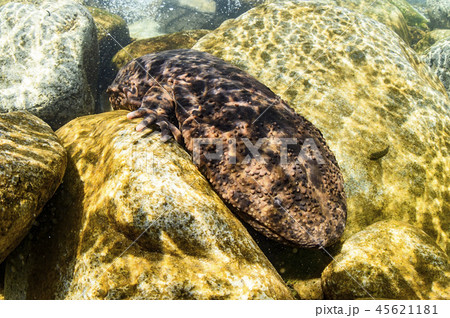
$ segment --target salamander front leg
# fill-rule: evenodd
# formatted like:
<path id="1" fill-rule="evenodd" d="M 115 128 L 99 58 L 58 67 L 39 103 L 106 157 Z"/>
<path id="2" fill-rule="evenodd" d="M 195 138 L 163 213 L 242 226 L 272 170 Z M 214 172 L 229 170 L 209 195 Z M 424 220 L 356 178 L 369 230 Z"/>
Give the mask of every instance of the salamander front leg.
<path id="1" fill-rule="evenodd" d="M 161 132 L 161 141 L 165 142 L 173 136 L 178 143 L 183 144 L 183 139 L 180 130 L 168 118 L 175 118 L 173 102 L 171 102 L 170 95 L 164 90 L 154 88 L 148 91 L 145 97 L 144 97 L 140 108 L 127 114 L 127 119 L 142 118 L 144 119 L 136 126 L 136 131 L 141 131 L 153 124 L 159 125 Z"/>

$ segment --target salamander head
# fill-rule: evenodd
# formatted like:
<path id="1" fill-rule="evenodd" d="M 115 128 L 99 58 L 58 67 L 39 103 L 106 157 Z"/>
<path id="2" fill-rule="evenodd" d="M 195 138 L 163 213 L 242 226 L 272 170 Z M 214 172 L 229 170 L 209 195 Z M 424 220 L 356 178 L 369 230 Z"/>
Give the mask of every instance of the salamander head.
<path id="1" fill-rule="evenodd" d="M 106 91 L 109 96 L 109 100 L 111 105 L 114 110 L 120 109 L 124 109 L 133 111 L 140 107 L 142 98 L 139 94 L 138 84 L 139 82 L 136 78 L 136 74 L 142 73 L 142 71 L 139 67 L 138 63 L 132 61 L 126 66 L 121 69 L 118 73 L 115 79 Z"/>

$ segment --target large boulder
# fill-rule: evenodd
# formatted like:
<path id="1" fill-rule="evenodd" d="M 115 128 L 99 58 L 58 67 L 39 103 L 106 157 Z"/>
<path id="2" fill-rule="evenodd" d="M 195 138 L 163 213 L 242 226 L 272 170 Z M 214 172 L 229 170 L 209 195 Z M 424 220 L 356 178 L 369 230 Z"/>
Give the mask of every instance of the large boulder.
<path id="1" fill-rule="evenodd" d="M 325 270 L 322 275 L 323 290 L 326 298 L 331 299 L 346 299 L 369 298 L 394 299 L 450 299 L 450 261 L 448 257 L 433 241 L 429 236 L 422 231 L 406 223 L 397 221 L 380 221 L 353 236 L 344 243 L 341 252 Z"/>
<path id="2" fill-rule="evenodd" d="M 440 41 L 434 44 L 429 50 L 425 57 L 425 59 L 429 66 L 434 70 L 445 87 L 450 96 L 450 36 L 448 39 Z"/>
<path id="3" fill-rule="evenodd" d="M 62 181 L 66 165 L 66 153 L 55 134 L 45 122 L 25 111 L 17 111 L 0 115 L 0 264 L 7 255 L 17 246 L 30 229 L 33 223 L 42 210 L 45 204 L 52 196 Z M 0 280 L 3 275 L 0 269 Z"/>
<path id="4" fill-rule="evenodd" d="M 423 29 L 428 29 L 427 23 L 428 24 L 429 23 L 428 19 L 417 10 L 406 0 L 387 0 L 399 9 L 407 22 L 408 25 L 412 27 L 417 27 Z"/>
<path id="5" fill-rule="evenodd" d="M 47 122 L 54 130 L 70 120 L 78 116 L 93 113 L 94 109 L 94 101 L 97 79 L 98 48 L 95 25 L 89 12 L 81 5 L 69 0 L 59 0 L 57 1 L 44 1 L 37 4 L 24 4 L 12 2 L 0 7 L 0 69 L 0 112 L 6 112 L 16 110 L 27 110 Z"/>
<path id="6" fill-rule="evenodd" d="M 450 156 L 448 152 L 450 103 L 443 86 L 427 65 L 391 30 L 381 23 L 344 8 L 308 2 L 295 3 L 287 1 L 259 6 L 233 20 L 228 21 L 201 39 L 193 48 L 211 53 L 245 70 L 265 84 L 321 130 L 342 169 L 348 201 L 348 219 L 344 239 L 379 220 L 392 219 L 407 221 L 424 230 L 444 249 L 450 250 L 449 231 L 450 224 L 449 179 Z"/>
<path id="7" fill-rule="evenodd" d="M 427 0 L 426 4 L 427 6 L 427 12 L 430 19 L 431 26 L 434 28 L 439 28 L 450 29 L 450 2 L 447 0 Z"/>
<path id="8" fill-rule="evenodd" d="M 190 157 L 174 140 L 163 144 L 160 140 L 160 133 L 149 130 L 139 133 L 135 131 L 136 121 L 127 121 L 125 110 L 77 118 L 58 130 L 57 134 L 68 151 L 69 163 L 63 186 L 47 206 L 36 229 L 8 260 L 6 271 L 5 298 L 12 299 L 259 299 L 289 299 L 292 295 L 275 270 L 242 225 L 226 207 L 191 161 Z"/>
<path id="9" fill-rule="evenodd" d="M 441 40 L 450 39 L 450 29 L 436 29 L 426 33 L 418 43 L 414 46 L 414 50 L 421 54 L 422 54 L 430 49 L 430 47 Z"/>
<path id="10" fill-rule="evenodd" d="M 318 4 L 328 4 L 343 7 L 362 14 L 378 21 L 386 25 L 399 35 L 406 43 L 410 43 L 411 39 L 411 35 L 408 28 L 408 23 L 400 10 L 389 0 L 297 0 L 297 2 L 306 1 Z M 267 0 L 266 3 L 280 3 L 281 5 L 287 0 Z"/>
<path id="11" fill-rule="evenodd" d="M 209 33 L 211 31 L 199 29 L 201 30 L 193 30 L 183 31 L 171 34 L 144 39 L 137 40 L 128 45 L 121 50 L 113 57 L 112 62 L 116 71 L 117 71 L 133 59 L 147 54 L 159 52 L 166 50 L 180 49 L 185 48 L 190 48 L 202 37 Z"/>

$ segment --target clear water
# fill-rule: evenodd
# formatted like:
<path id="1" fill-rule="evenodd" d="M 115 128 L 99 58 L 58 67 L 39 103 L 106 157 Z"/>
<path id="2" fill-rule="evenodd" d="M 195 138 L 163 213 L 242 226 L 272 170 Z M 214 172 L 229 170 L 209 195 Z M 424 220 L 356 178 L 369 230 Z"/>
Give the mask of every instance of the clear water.
<path id="1" fill-rule="evenodd" d="M 204 45 L 208 35 L 199 42 L 219 56 L 240 67 L 269 86 L 284 99 L 288 99 L 297 105 L 295 110 L 323 127 L 324 138 L 332 140 L 331 147 L 347 177 L 346 190 L 351 200 L 358 194 L 372 213 L 349 213 L 348 223 L 356 229 L 347 235 L 345 240 L 368 225 L 384 219 L 384 212 L 391 207 L 383 199 L 387 198 L 399 206 L 397 199 L 402 196 L 411 196 L 413 200 L 406 200 L 401 206 L 407 211 L 392 217 L 411 223 L 425 231 L 442 250 L 449 251 L 448 184 L 441 180 L 448 180 L 449 163 L 447 150 L 423 145 L 430 139 L 447 145 L 449 106 L 445 91 L 446 77 L 422 63 L 426 56 L 414 53 L 417 43 L 426 39 L 433 43 L 450 39 L 450 28 L 434 27 L 425 0 L 409 0 L 417 9 L 419 23 L 406 19 L 404 24 L 393 17 L 391 36 L 382 44 L 374 41 L 368 44 L 360 39 L 365 36 L 376 38 L 376 33 L 384 28 L 370 27 L 372 22 L 347 20 L 349 26 L 360 24 L 362 33 L 348 34 L 332 27 L 324 33 L 321 24 L 314 21 L 301 21 L 304 28 L 312 31 L 299 35 L 285 17 L 286 13 L 281 14 L 280 32 L 274 33 L 265 23 L 254 23 L 251 30 L 239 29 L 238 33 L 231 35 L 238 45 Z M 83 4 L 100 8 L 125 20 L 131 39 L 124 40 L 112 31 L 98 25 L 98 30 L 106 34 L 106 40 L 100 43 L 100 56 L 104 60 L 97 61 L 93 53 L 89 64 L 93 70 L 98 63 L 100 78 L 89 83 L 98 93 L 85 100 L 96 104 L 96 110 L 110 110 L 105 90 L 118 71 L 114 58 L 128 45 L 136 45 L 139 41 L 183 31 L 203 29 L 214 30 L 227 20 L 238 17 L 264 1 L 255 0 L 78 0 Z M 29 39 L 39 35 L 39 28 L 31 27 L 28 32 L 17 32 L 18 36 L 0 43 L 7 53 L 0 57 L 0 62 L 5 64 L 12 59 L 26 60 L 28 64 L 17 63 L 16 67 L 4 68 L 0 74 L 0 90 L 7 91 L 8 104 L 24 102 L 27 107 L 36 100 L 34 108 L 40 108 L 47 98 L 46 94 L 55 87 L 66 88 L 72 83 L 53 83 L 53 68 L 63 69 L 51 55 L 42 63 L 37 62 L 43 53 L 39 50 L 44 44 Z M 300 295 L 311 283 L 314 291 L 320 290 L 320 274 L 331 261 L 330 255 L 337 256 L 340 247 L 331 248 L 330 253 L 319 250 L 304 250 L 276 245 L 253 233 L 263 251 L 291 288 L 297 288 Z M 367 95 L 378 96 L 381 88 L 386 88 L 387 102 L 382 105 L 374 104 L 373 111 L 355 115 L 358 111 L 351 103 L 359 99 L 371 102 Z M 414 87 L 398 88 L 392 82 L 416 83 L 408 71 L 420 64 L 418 74 L 426 79 L 422 82 L 427 88 L 419 91 L 426 97 L 419 96 Z M 347 75 L 349 80 L 336 83 L 330 74 L 349 73 L 345 66 L 360 64 L 374 71 L 369 73 Z M 358 182 L 360 176 L 352 170 L 364 166 L 349 160 L 341 153 L 350 154 L 356 158 L 367 157 L 362 179 L 369 175 L 375 182 Z M 62 19 L 51 12 L 25 18 L 25 25 L 34 25 L 38 19 L 44 24 L 53 19 Z M 389 160 L 396 160 L 400 168 L 408 167 L 399 175 L 409 182 L 391 180 Z M 397 116 L 405 119 L 397 130 L 376 125 L 366 126 L 377 120 L 384 124 Z M 363 11 L 370 12 L 371 0 L 318 0 L 330 4 L 361 3 L 367 4 Z M 309 36 L 316 43 L 302 46 L 299 54 L 292 56 L 292 43 L 300 43 Z M 389 45 L 384 56 L 366 57 L 377 50 L 377 45 Z M 48 91 L 28 90 L 37 81 L 45 82 Z M 2 278 L 8 271 L 5 264 L 0 264 L 0 300 L 3 287 Z M 17 31 L 14 25 L 0 20 L 0 38 L 5 27 Z M 301 95 L 292 85 L 296 82 L 304 88 L 310 95 Z M 254 42 L 237 41 L 247 36 L 247 32 L 256 34 Z M 246 56 L 256 53 L 253 57 L 259 67 L 245 63 Z M 297 69 L 297 64 L 310 59 L 307 71 Z M 407 12 L 395 9 L 389 17 L 403 16 L 407 18 Z M 337 112 L 339 120 L 325 120 L 322 116 Z M 341 136 L 340 132 L 353 125 L 355 133 Z M 259 49 L 238 53 L 238 48 L 255 46 Z M 393 60 L 392 69 L 384 68 L 384 58 Z M 332 98 L 339 109 L 322 105 Z M 349 150 L 345 147 L 359 139 L 361 144 Z M 415 106 L 401 111 L 397 109 L 401 103 Z M 363 197 L 368 193 L 379 195 L 374 200 Z M 408 147 L 403 153 L 398 150 L 407 140 Z M 429 58 L 437 62 L 440 57 L 439 52 Z M 320 67 L 331 64 L 328 73 Z M 400 3 L 400 0 L 386 0 L 386 3 Z M 420 125 L 425 122 L 430 126 L 423 130 Z M 292 27 L 291 35 L 282 31 Z M 73 52 L 69 50 L 64 58 L 69 58 Z M 431 111 L 419 112 L 431 105 Z M 346 20 L 345 11 L 338 19 Z M 69 67 L 63 72 L 70 73 L 74 70 Z M 372 12 L 371 18 L 377 17 L 378 12 Z M 395 69 L 399 74 L 386 74 Z M 286 46 L 276 46 L 284 40 Z M 411 95 L 403 94 L 405 90 L 411 91 Z M 433 29 L 441 30 L 432 36 Z M 66 39 L 57 45 L 65 46 Z M 406 79 L 400 79 L 404 70 Z M 358 48 L 362 42 L 365 50 Z M 374 121 L 368 123 L 367 115 Z M 310 297 L 320 298 L 320 293 Z M 335 58 L 342 53 L 343 59 Z M 0 1 L 0 6 L 9 1 Z M 42 1 L 27 1 L 35 4 Z M 226 32 L 219 35 L 226 38 Z M 135 51 L 130 50 L 130 58 Z"/>

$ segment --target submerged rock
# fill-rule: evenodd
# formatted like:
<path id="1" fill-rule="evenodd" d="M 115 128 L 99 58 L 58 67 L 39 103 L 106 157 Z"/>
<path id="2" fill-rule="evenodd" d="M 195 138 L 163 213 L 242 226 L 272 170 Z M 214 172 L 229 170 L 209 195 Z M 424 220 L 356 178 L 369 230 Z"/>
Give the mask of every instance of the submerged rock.
<path id="1" fill-rule="evenodd" d="M 426 0 L 427 12 L 430 19 L 431 25 L 434 28 L 439 28 L 450 29 L 450 2 L 447 0 Z"/>
<path id="2" fill-rule="evenodd" d="M 185 0 L 160 0 L 161 4 L 155 15 L 155 20 L 159 26 L 159 30 L 164 33 L 171 33 L 194 29 L 205 29 L 203 28 L 212 29 L 221 23 L 214 24 L 213 22 L 216 15 L 216 3 L 212 0 L 193 1 Z M 221 19 L 221 22 L 226 19 Z"/>
<path id="3" fill-rule="evenodd" d="M 5 298 L 16 299 L 189 299 L 291 299 L 291 293 L 242 225 L 226 207 L 195 167 L 187 153 L 174 141 L 160 143 L 160 133 L 150 130 L 140 133 L 135 131 L 136 121 L 131 122 L 126 119 L 125 110 L 78 118 L 56 132 L 69 153 L 69 163 L 63 186 L 57 193 L 40 220 L 41 225 L 21 246 L 9 260 L 6 271 Z"/>
<path id="4" fill-rule="evenodd" d="M 7 255 L 17 246 L 30 229 L 34 221 L 62 181 L 66 165 L 66 152 L 59 142 L 57 137 L 48 125 L 38 118 L 25 111 L 19 111 L 0 115 L 0 264 Z"/>
<path id="5" fill-rule="evenodd" d="M 147 54 L 176 49 L 189 49 L 201 38 L 210 32 L 209 30 L 190 30 L 159 36 L 151 38 L 138 40 L 133 42 L 118 52 L 114 57 L 112 61 L 116 71 L 117 71 L 134 58 L 137 58 Z"/>
<path id="6" fill-rule="evenodd" d="M 348 239 L 343 245 L 341 252 L 322 274 L 323 289 L 326 298 L 335 299 L 377 298 L 390 299 L 450 299 L 450 264 L 448 256 L 435 244 L 431 238 L 422 231 L 406 223 L 397 221 L 381 221 L 370 226 Z"/>
<path id="7" fill-rule="evenodd" d="M 27 110 L 45 121 L 55 129 L 77 116 L 88 114 L 94 112 L 94 101 L 97 79 L 98 50 L 95 26 L 91 16 L 87 10 L 81 5 L 69 0 L 60 0 L 56 1 L 44 1 L 36 5 L 32 4 L 8 3 L 0 8 L 0 74 L 0 112 L 4 112 L 16 110 Z"/>
<path id="8" fill-rule="evenodd" d="M 407 22 L 408 25 L 412 27 L 417 27 L 424 30 L 429 29 L 427 25 L 429 21 L 428 22 L 427 18 L 418 11 L 410 4 L 409 4 L 407 0 L 387 0 L 399 9 Z"/>
<path id="9" fill-rule="evenodd" d="M 440 41 L 433 45 L 429 50 L 425 58 L 426 61 L 431 68 L 435 71 L 439 78 L 442 82 L 446 89 L 448 94 L 450 95 L 450 36 L 448 39 Z"/>
<path id="10" fill-rule="evenodd" d="M 162 35 L 164 35 L 164 32 L 161 32 L 159 24 L 155 20 L 154 18 L 148 17 L 150 18 L 145 18 L 134 22 L 129 25 L 130 34 L 133 39 L 138 40 L 150 38 Z"/>
<path id="11" fill-rule="evenodd" d="M 348 237 L 374 222 L 385 219 L 394 219 L 407 221 L 424 230 L 444 249 L 450 251 L 448 227 L 450 227 L 449 179 L 450 158 L 447 141 L 450 137 L 450 103 L 443 86 L 427 65 L 393 32 L 381 23 L 344 8 L 307 2 L 296 3 L 286 2 L 263 5 L 253 9 L 236 19 L 224 23 L 219 28 L 202 38 L 193 48 L 211 53 L 238 66 L 257 78 L 288 102 L 293 108 L 319 128 L 336 157 L 344 176 L 348 207 L 348 217 L 344 237 Z M 374 154 L 382 152 L 389 146 L 388 152 L 376 160 L 371 160 Z"/>
<path id="12" fill-rule="evenodd" d="M 423 54 L 425 52 L 432 46 L 439 41 L 447 39 L 450 39 L 450 29 L 435 29 L 425 34 L 419 42 L 414 46 L 414 50 L 415 50 L 419 53 Z"/>
<path id="13" fill-rule="evenodd" d="M 411 35 L 408 28 L 408 24 L 400 9 L 389 0 L 300 0 L 297 2 L 306 1 L 318 4 L 328 4 L 346 8 L 357 12 L 380 22 L 384 24 L 398 34 L 406 43 L 410 43 L 411 39 Z M 280 3 L 281 5 L 287 0 L 268 0 L 267 3 Z"/>
<path id="14" fill-rule="evenodd" d="M 107 0 L 109 1 L 101 0 L 76 0 L 87 6 L 97 7 L 108 11 L 125 19 L 127 23 L 132 23 L 132 22 L 155 14 L 156 11 L 161 3 L 161 0 L 125 0 Z"/>

